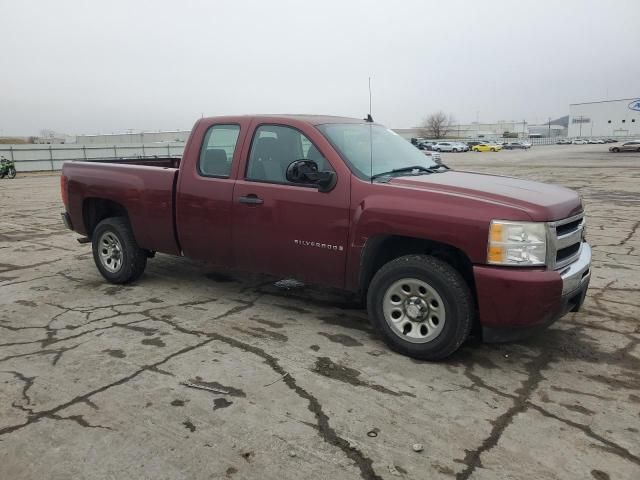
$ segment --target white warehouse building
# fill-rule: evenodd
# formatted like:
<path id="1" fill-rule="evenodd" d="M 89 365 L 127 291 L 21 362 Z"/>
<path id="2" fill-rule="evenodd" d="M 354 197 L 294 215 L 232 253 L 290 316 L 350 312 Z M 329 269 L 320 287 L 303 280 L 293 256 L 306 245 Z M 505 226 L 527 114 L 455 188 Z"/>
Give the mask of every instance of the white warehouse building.
<path id="1" fill-rule="evenodd" d="M 640 98 L 629 98 L 625 99 L 570 104 L 570 112 L 568 137 L 640 137 Z"/>

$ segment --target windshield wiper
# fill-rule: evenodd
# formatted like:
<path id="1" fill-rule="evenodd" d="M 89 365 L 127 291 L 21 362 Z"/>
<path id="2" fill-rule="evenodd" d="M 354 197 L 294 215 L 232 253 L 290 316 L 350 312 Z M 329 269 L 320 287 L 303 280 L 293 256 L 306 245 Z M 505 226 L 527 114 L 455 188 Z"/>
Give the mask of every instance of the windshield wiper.
<path id="1" fill-rule="evenodd" d="M 434 173 L 441 167 L 448 169 L 447 165 L 439 164 L 431 167 L 419 166 L 421 165 L 414 166 L 410 166 L 394 169 L 386 172 L 382 172 L 374 175 L 370 178 L 373 180 L 380 177 L 389 176 L 393 175 L 395 173 L 412 172 L 416 170 L 422 173 Z"/>

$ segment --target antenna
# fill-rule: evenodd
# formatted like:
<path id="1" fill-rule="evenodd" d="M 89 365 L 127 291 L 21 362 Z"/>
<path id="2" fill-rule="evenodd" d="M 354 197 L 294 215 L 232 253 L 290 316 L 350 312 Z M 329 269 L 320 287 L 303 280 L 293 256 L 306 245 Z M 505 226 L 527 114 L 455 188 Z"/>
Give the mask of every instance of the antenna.
<path id="1" fill-rule="evenodd" d="M 373 184 L 373 150 L 372 131 L 372 127 L 373 119 L 371 113 L 372 109 L 371 107 L 372 103 L 371 82 L 371 78 L 370 75 L 368 79 L 369 97 L 369 112 L 365 120 L 369 123 L 370 159 L 370 180 Z"/>
<path id="2" fill-rule="evenodd" d="M 372 102 L 371 83 L 371 78 L 370 75 L 368 79 L 369 97 L 369 116 L 371 119 L 372 109 Z"/>

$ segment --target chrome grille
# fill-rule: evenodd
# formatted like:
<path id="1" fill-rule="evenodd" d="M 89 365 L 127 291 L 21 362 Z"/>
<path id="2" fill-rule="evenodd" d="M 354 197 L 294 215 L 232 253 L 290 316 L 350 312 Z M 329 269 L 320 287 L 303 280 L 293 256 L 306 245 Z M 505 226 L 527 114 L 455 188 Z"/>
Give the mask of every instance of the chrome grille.
<path id="1" fill-rule="evenodd" d="M 585 226 L 584 213 L 554 222 L 547 223 L 548 233 L 547 263 L 548 267 L 556 270 L 564 267 L 577 260 L 581 252 Z"/>

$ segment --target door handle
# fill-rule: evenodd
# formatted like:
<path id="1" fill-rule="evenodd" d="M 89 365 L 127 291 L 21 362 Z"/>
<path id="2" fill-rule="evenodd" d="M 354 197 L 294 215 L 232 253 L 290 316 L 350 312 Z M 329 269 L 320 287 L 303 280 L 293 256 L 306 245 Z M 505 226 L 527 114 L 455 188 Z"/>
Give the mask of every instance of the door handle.
<path id="1" fill-rule="evenodd" d="M 251 205 L 259 205 L 264 203 L 263 199 L 259 198 L 257 195 L 253 194 L 248 194 L 250 195 L 239 197 L 239 203 Z"/>

